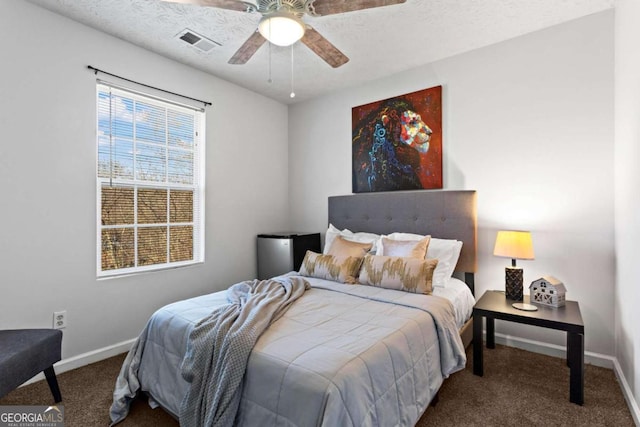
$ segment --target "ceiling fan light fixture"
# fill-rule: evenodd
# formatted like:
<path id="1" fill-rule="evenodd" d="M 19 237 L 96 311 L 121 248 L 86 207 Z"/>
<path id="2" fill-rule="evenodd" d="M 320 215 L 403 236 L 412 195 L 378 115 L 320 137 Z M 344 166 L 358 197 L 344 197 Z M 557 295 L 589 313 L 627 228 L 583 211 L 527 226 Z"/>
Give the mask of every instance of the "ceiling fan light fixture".
<path id="1" fill-rule="evenodd" d="M 274 12 L 262 18 L 258 26 L 258 30 L 262 36 L 270 42 L 278 46 L 290 46 L 302 38 L 305 32 L 305 25 L 303 21 L 296 16 L 285 12 Z"/>

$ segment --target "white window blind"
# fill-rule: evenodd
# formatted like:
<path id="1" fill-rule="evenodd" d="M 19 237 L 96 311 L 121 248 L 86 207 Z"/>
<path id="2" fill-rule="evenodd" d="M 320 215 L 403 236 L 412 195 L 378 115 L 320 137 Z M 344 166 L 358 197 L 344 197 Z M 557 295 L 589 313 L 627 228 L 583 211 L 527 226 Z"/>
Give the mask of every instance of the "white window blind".
<path id="1" fill-rule="evenodd" d="M 202 262 L 204 258 L 204 112 L 125 90 L 99 82 L 97 86 L 97 217 L 98 225 L 97 276 L 109 276 L 174 267 Z"/>

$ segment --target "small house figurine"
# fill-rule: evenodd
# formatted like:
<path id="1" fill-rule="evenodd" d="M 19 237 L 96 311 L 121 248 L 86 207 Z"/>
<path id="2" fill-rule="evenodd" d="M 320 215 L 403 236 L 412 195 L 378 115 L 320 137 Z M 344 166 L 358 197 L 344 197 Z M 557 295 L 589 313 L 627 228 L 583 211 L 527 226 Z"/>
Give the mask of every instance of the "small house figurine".
<path id="1" fill-rule="evenodd" d="M 533 281 L 530 286 L 530 302 L 555 307 L 561 307 L 565 305 L 565 299 L 566 289 L 563 283 L 553 276 L 546 276 Z"/>

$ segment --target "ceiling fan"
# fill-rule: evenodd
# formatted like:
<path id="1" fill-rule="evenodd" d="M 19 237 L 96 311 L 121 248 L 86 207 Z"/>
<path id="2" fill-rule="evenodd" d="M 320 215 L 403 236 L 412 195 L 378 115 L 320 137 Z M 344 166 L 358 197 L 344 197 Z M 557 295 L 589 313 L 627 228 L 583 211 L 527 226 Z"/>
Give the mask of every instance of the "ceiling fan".
<path id="1" fill-rule="evenodd" d="M 267 40 L 274 44 L 281 46 L 288 46 L 300 40 L 315 53 L 332 67 L 337 68 L 350 60 L 345 55 L 318 32 L 303 22 L 302 17 L 306 15 L 313 16 L 323 16 L 404 3 L 407 0 L 256 0 L 257 4 L 239 0 L 161 0 L 167 2 L 196 5 L 250 13 L 260 13 L 262 17 L 257 29 L 238 50 L 228 62 L 232 64 L 245 64 Z"/>

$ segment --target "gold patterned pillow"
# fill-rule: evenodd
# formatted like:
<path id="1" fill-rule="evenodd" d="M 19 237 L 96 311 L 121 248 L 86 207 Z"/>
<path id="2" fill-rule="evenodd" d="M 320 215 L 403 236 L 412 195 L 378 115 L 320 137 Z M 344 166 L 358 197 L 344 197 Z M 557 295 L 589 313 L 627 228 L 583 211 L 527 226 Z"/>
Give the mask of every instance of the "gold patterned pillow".
<path id="1" fill-rule="evenodd" d="M 327 254 L 336 256 L 341 257 L 354 257 L 361 258 L 370 251 L 373 245 L 372 243 L 365 243 L 350 241 L 345 239 L 341 236 L 337 236 L 334 240 Z"/>
<path id="2" fill-rule="evenodd" d="M 438 259 L 418 259 L 414 258 L 382 256 L 366 255 L 360 272 L 359 283 L 366 285 L 423 294 L 432 294 L 432 281 L 433 273 L 438 263 Z"/>
<path id="3" fill-rule="evenodd" d="M 386 237 L 382 237 L 380 244 L 382 250 L 376 254 L 387 256 L 406 257 L 421 259 L 425 259 L 431 236 L 426 236 L 422 239 L 417 241 L 403 240 L 398 240 L 390 239 Z"/>
<path id="4" fill-rule="evenodd" d="M 312 277 L 351 284 L 356 283 L 356 278 L 362 264 L 363 257 L 325 255 L 316 253 L 311 251 L 307 251 L 300 268 L 299 274 L 303 276 Z"/>

